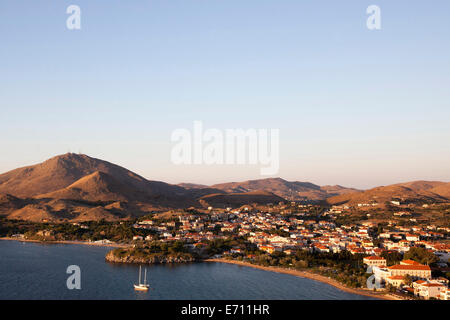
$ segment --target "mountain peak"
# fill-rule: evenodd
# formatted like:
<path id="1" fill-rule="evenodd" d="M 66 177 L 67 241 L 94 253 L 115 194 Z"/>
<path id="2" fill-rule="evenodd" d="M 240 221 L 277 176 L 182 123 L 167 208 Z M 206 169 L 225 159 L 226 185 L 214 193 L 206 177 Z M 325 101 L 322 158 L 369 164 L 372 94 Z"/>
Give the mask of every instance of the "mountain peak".
<path id="1" fill-rule="evenodd" d="M 161 182 L 155 182 L 149 181 L 133 172 L 112 163 L 82 154 L 67 153 L 65 154 L 56 156 L 39 164 L 22 168 L 16 169 L 0 175 L 0 193 L 8 193 L 18 197 L 34 197 L 43 194 L 47 194 L 67 187 L 84 177 L 94 174 L 97 179 L 110 179 L 105 174 L 109 175 L 122 184 L 138 189 L 143 190 L 150 194 L 162 194 L 179 191 L 181 188 L 172 186 Z"/>
<path id="2" fill-rule="evenodd" d="M 83 161 L 90 159 L 94 160 L 94 158 L 92 158 L 84 154 L 80 154 L 72 153 L 68 152 L 70 153 L 67 153 L 55 156 L 43 162 L 44 163 L 62 162 L 69 161 Z"/>

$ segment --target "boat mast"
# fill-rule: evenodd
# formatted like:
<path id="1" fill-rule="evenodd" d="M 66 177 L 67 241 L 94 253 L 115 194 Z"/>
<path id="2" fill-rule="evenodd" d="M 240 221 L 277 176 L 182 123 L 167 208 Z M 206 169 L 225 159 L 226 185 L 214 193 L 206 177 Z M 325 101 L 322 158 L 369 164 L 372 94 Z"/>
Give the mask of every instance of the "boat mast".
<path id="1" fill-rule="evenodd" d="M 139 274 L 139 284 L 141 284 L 141 267 L 140 265 Z"/>
<path id="2" fill-rule="evenodd" d="M 144 284 L 146 284 L 146 272 L 147 274 L 146 270 L 147 271 L 145 267 L 145 273 L 144 280 Z"/>

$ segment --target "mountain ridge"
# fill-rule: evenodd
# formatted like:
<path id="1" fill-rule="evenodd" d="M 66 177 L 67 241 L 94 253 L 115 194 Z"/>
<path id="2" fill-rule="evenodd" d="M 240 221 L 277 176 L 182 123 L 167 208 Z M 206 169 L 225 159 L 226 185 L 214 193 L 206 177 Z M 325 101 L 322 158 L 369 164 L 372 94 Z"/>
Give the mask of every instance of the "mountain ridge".
<path id="1" fill-rule="evenodd" d="M 353 204 L 370 201 L 388 201 L 396 197 L 409 201 L 416 200 L 427 202 L 434 201 L 450 201 L 450 183 L 438 181 L 414 181 L 378 187 L 367 190 L 360 190 L 339 185 L 320 186 L 310 182 L 288 181 L 281 178 L 270 178 L 215 184 L 210 186 L 191 183 L 175 185 L 159 181 L 149 180 L 127 169 L 106 161 L 79 154 L 70 153 L 53 157 L 41 163 L 12 170 L 0 175 L 0 215 L 13 219 L 37 221 L 82 221 L 88 219 L 104 219 L 113 221 L 147 214 L 155 210 L 178 209 L 193 207 L 204 208 L 210 206 L 226 207 L 231 206 L 238 207 L 251 204 L 263 205 L 287 201 L 326 202 L 331 205 L 344 203 Z"/>
<path id="2" fill-rule="evenodd" d="M 234 193 L 249 192 L 260 190 L 270 191 L 276 195 L 291 201 L 324 200 L 329 197 L 350 192 L 358 192 L 361 191 L 353 188 L 348 188 L 337 185 L 335 186 L 320 186 L 310 182 L 292 181 L 288 181 L 281 178 L 265 178 L 267 179 L 249 180 L 241 182 L 235 182 L 211 185 L 211 188 L 214 188 Z"/>
<path id="3" fill-rule="evenodd" d="M 385 203 L 397 199 L 403 202 L 443 202 L 450 201 L 450 183 L 437 181 L 429 181 L 417 180 L 419 181 L 414 181 L 383 186 L 373 188 L 357 193 L 350 193 L 331 197 L 326 200 L 329 204 L 347 204 L 354 205 L 360 203 L 366 203 L 370 202 Z"/>

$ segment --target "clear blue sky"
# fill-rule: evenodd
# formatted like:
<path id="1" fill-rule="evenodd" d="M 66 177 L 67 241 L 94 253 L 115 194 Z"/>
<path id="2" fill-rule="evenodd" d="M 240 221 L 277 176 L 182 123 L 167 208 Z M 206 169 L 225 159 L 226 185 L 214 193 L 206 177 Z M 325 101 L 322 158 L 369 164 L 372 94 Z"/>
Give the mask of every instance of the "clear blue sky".
<path id="1" fill-rule="evenodd" d="M 150 1 L 48 0 L 0 0 L 0 172 L 42 161 L 52 156 L 70 151 L 83 153 L 122 165 L 148 178 L 174 183 L 183 182 L 211 183 L 261 178 L 258 166 L 176 166 L 170 162 L 171 132 L 177 128 L 192 128 L 193 120 L 202 120 L 206 128 L 279 128 L 281 137 L 280 176 L 289 180 L 309 181 L 320 184 L 339 184 L 362 188 L 418 179 L 450 181 L 450 4 L 448 0 L 394 1 L 220 0 L 154 0 Z M 366 7 L 372 3 L 381 7 L 382 30 L 372 32 L 366 28 Z M 66 8 L 71 4 L 79 5 L 82 11 L 81 31 L 66 30 Z"/>

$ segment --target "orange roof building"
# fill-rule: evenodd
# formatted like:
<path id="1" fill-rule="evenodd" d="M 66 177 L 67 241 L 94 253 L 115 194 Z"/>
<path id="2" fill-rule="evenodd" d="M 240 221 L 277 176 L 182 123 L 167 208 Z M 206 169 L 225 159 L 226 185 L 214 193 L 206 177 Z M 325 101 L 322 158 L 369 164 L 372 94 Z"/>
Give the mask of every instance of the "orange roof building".
<path id="1" fill-rule="evenodd" d="M 427 279 L 431 278 L 431 270 L 429 266 L 418 264 L 398 264 L 400 265 L 395 265 L 387 268 L 390 272 L 391 276 L 404 276 L 409 275 L 409 276 L 418 278 L 423 279 Z"/>

